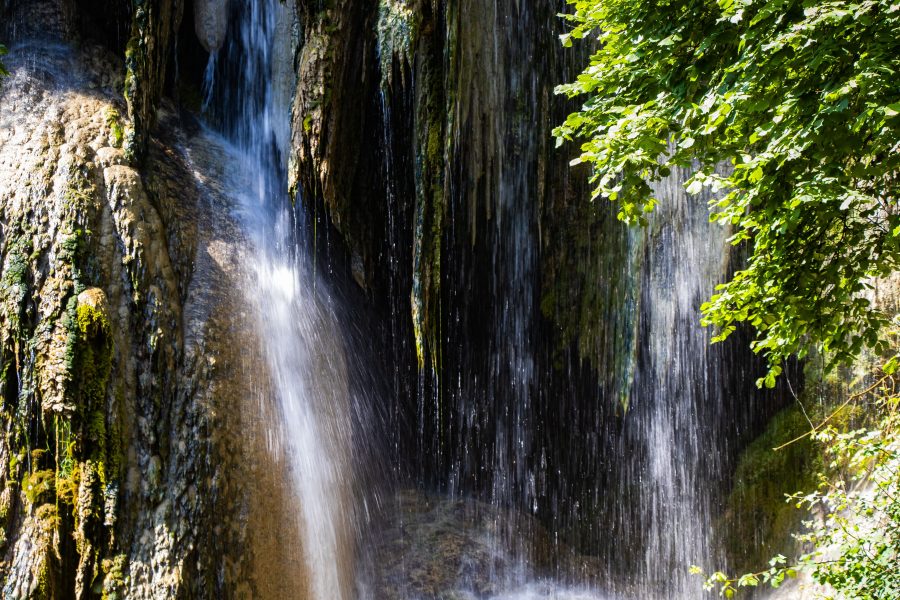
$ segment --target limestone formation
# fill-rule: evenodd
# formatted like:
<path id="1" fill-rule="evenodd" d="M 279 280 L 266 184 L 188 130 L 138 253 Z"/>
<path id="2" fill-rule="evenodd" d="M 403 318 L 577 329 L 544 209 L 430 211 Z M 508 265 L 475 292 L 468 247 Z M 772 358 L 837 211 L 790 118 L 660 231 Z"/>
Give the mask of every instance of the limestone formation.
<path id="1" fill-rule="evenodd" d="M 142 165 L 127 158 L 123 130 L 132 127 L 122 101 L 122 58 L 90 42 L 75 47 L 64 36 L 53 44 L 22 41 L 3 59 L 12 74 L 0 83 L 0 395 L 6 400 L 0 410 L 0 582 L 4 597 L 86 597 L 95 592 L 108 598 L 213 597 L 279 597 L 263 574 L 275 573 L 286 589 L 296 589 L 297 560 L 276 545 L 292 528 L 276 521 L 288 501 L 280 490 L 283 468 L 253 440 L 264 440 L 266 421 L 255 398 L 265 378 L 254 378 L 254 391 L 243 374 L 257 370 L 257 354 L 239 349 L 259 347 L 246 325 L 249 320 L 238 296 L 241 234 L 230 220 L 230 208 L 216 184 L 214 148 L 187 133 L 173 106 L 163 103 Z M 42 10 L 53 3 L 35 3 Z"/>
<path id="2" fill-rule="evenodd" d="M 195 31 L 203 47 L 209 52 L 215 52 L 222 46 L 226 34 L 228 22 L 228 0 L 194 0 L 194 15 Z"/>

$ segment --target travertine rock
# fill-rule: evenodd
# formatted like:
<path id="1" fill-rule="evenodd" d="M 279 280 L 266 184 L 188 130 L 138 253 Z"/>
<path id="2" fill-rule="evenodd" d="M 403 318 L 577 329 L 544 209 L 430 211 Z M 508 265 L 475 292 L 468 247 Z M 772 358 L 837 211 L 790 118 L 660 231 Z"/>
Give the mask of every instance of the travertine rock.
<path id="1" fill-rule="evenodd" d="M 222 46 L 226 35 L 228 20 L 228 0 L 195 0 L 194 6 L 195 31 L 201 43 L 208 52 L 214 52 Z"/>
<path id="2" fill-rule="evenodd" d="M 3 597 L 85 597 L 102 588 L 104 596 L 142 599 L 180 597 L 304 597 L 300 554 L 286 506 L 296 501 L 283 491 L 284 467 L 263 448 L 269 420 L 258 400 L 267 385 L 259 367 L 259 344 L 241 294 L 244 239 L 220 182 L 227 161 L 205 137 L 186 134 L 175 111 L 163 103 L 155 136 L 150 138 L 145 161 L 139 167 L 127 160 L 121 130 L 129 125 L 114 74 L 125 72 L 122 64 L 101 47 L 39 44 L 16 45 L 4 60 L 12 75 L 0 84 L 0 396 L 7 401 L 0 408 L 0 583 Z"/>

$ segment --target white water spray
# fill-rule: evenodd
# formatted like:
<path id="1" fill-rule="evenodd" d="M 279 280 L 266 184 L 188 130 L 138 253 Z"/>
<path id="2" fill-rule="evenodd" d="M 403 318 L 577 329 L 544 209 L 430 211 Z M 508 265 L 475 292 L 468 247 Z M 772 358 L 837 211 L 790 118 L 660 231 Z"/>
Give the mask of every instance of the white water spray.
<path id="1" fill-rule="evenodd" d="M 349 568 L 350 528 L 354 516 L 347 500 L 354 474 L 348 456 L 351 442 L 347 374 L 337 323 L 323 283 L 316 284 L 302 220 L 288 196 L 286 176 L 290 134 L 290 100 L 294 84 L 283 80 L 292 73 L 290 27 L 294 14 L 279 0 L 247 0 L 235 10 L 224 48 L 211 56 L 205 83 L 205 103 L 222 125 L 231 160 L 228 183 L 251 246 L 246 250 L 246 302 L 256 310 L 258 336 L 262 339 L 268 385 L 261 392 L 260 403 L 276 403 L 281 422 L 271 424 L 272 451 L 283 455 L 290 468 L 289 492 L 294 496 L 307 573 L 306 584 L 311 598 L 318 600 L 339 600 L 350 596 L 345 576 Z"/>

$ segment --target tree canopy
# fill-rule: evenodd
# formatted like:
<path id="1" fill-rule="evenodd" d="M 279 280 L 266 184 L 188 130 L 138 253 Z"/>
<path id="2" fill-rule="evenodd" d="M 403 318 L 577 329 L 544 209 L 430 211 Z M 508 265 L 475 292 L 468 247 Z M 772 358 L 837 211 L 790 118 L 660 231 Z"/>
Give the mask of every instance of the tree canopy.
<path id="1" fill-rule="evenodd" d="M 742 321 L 752 324 L 757 333 L 752 347 L 767 357 L 771 370 L 760 382 L 772 387 L 786 356 L 803 355 L 812 344 L 822 345 L 835 364 L 854 358 L 864 346 L 885 350 L 881 332 L 889 318 L 864 296 L 875 280 L 894 273 L 900 263 L 900 215 L 897 208 L 900 156 L 900 8 L 897 0 L 569 0 L 571 30 L 562 39 L 567 46 L 580 39 L 594 50 L 587 67 L 574 82 L 559 87 L 557 92 L 584 99 L 583 107 L 554 131 L 558 141 L 582 140 L 580 161 L 592 165 L 593 197 L 616 201 L 621 221 L 641 224 L 657 202 L 650 185 L 678 166 L 695 170 L 686 184 L 688 194 L 707 188 L 718 193 L 711 207 L 711 219 L 731 223 L 733 244 L 746 246 L 747 261 L 731 280 L 719 286 L 702 310 L 703 323 L 717 327 L 717 339 L 725 339 Z"/>

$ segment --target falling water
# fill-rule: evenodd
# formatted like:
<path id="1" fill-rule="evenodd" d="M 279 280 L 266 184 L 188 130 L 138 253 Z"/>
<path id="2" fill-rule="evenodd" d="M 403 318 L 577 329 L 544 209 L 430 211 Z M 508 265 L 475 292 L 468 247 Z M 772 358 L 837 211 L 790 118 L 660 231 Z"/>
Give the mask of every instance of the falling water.
<path id="1" fill-rule="evenodd" d="M 450 294 L 451 318 L 463 323 L 447 335 L 461 336 L 482 323 L 485 348 L 469 357 L 462 338 L 453 364 L 456 368 L 434 397 L 419 395 L 420 447 L 435 452 L 409 461 L 436 472 L 419 474 L 418 481 L 438 481 L 437 488 L 452 500 L 476 496 L 486 520 L 490 586 L 476 595 L 500 599 L 685 599 L 699 597 L 699 584 L 686 576 L 689 562 L 720 566 L 722 557 L 710 540 L 714 509 L 709 488 L 721 483 L 723 461 L 719 434 L 727 405 L 726 360 L 698 323 L 698 305 L 725 274 L 725 232 L 708 223 L 704 199 L 688 199 L 680 189 L 685 173 L 660 184 L 661 208 L 646 233 L 604 239 L 601 251 L 627 257 L 602 275 L 627 282 L 632 303 L 617 317 L 636 322 L 637 339 L 611 339 L 608 344 L 634 364 L 616 370 L 617 389 L 606 389 L 591 401 L 611 406 L 626 398 L 630 405 L 613 425 L 578 422 L 578 413 L 551 416 L 564 437 L 570 429 L 593 437 L 563 441 L 546 421 L 559 400 L 541 386 L 553 378 L 541 371 L 538 306 L 541 256 L 541 200 L 547 186 L 542 155 L 549 132 L 545 102 L 556 63 L 540 54 L 552 28 L 539 24 L 553 3 L 532 9 L 525 2 L 513 17 L 488 10 L 498 32 L 470 68 L 480 70 L 485 115 L 481 161 L 488 163 L 479 201 L 489 217 L 487 229 L 458 236 L 489 256 L 489 267 L 465 265 L 448 278 L 462 290 L 483 276 L 487 285 L 474 300 Z M 276 402 L 281 420 L 272 430 L 273 450 L 288 457 L 311 594 L 317 600 L 371 596 L 354 555 L 362 542 L 356 516 L 363 508 L 353 486 L 350 382 L 327 282 L 315 279 L 302 213 L 295 211 L 286 192 L 291 60 L 288 8 L 276 0 L 245 1 L 234 17 L 225 46 L 211 57 L 207 74 L 207 106 L 234 156 L 231 187 L 249 239 L 247 302 L 256 309 L 269 383 L 260 400 Z M 593 517 L 594 539 L 579 549 L 592 557 L 589 572 L 536 566 L 528 557 L 540 529 L 550 535 L 552 552 L 563 553 L 558 523 L 571 524 L 577 511 L 580 524 Z M 402 187 L 387 183 L 390 245 L 404 245 L 391 236 L 406 220 L 392 208 Z M 383 99 L 387 174 L 409 167 L 390 155 L 391 105 Z M 472 226 L 473 218 L 458 206 L 451 213 L 451 237 Z M 389 265 L 392 299 L 407 296 L 396 280 L 402 263 L 392 255 Z M 453 585 L 453 594 L 472 595 L 474 582 L 463 572 Z M 392 336 L 403 338 L 409 327 L 391 325 Z M 451 444 L 428 439 L 426 431 L 451 439 Z M 580 495 L 562 490 L 566 485 L 588 490 Z M 399 464 L 401 443 L 395 441 L 393 461 Z M 396 425 L 405 419 L 398 404 L 393 418 Z M 395 389 L 404 373 L 394 367 Z M 361 549 L 378 563 L 377 550 Z M 436 423 L 422 425 L 433 409 Z M 405 555 L 401 566 L 422 558 Z"/>
<path id="2" fill-rule="evenodd" d="M 574 369 L 558 374 L 541 335 L 550 329 L 541 321 L 543 204 L 569 192 L 564 176 L 549 171 L 567 169 L 565 151 L 547 151 L 550 124 L 565 115 L 552 100 L 552 87 L 568 76 L 555 39 L 560 24 L 552 19 L 564 3 L 549 1 L 528 3 L 461 2 L 459 12 L 447 11 L 455 69 L 447 75 L 456 87 L 448 108 L 450 204 L 444 257 L 447 347 L 439 396 L 419 395 L 419 416 L 431 414 L 434 422 L 418 429 L 425 479 L 452 497 L 476 497 L 488 504 L 480 509 L 493 515 L 490 538 L 497 567 L 492 574 L 492 588 L 513 597 L 557 597 L 567 588 L 547 583 L 548 569 L 528 557 L 541 528 L 551 531 L 557 560 L 573 545 L 596 561 L 584 569 L 556 565 L 557 581 L 596 585 L 607 592 L 574 591 L 570 593 L 647 600 L 669 597 L 682 600 L 701 597 L 700 579 L 687 575 L 690 563 L 722 568 L 725 558 L 713 541 L 717 504 L 736 445 L 726 438 L 741 426 L 740 404 L 751 404 L 754 392 L 749 358 L 710 344 L 710 334 L 699 323 L 699 306 L 728 274 L 727 230 L 709 222 L 706 197 L 688 197 L 682 186 L 688 173 L 679 172 L 658 185 L 661 203 L 646 231 L 629 233 L 612 217 L 603 222 L 591 246 L 601 265 L 583 284 L 606 289 L 580 293 L 610 307 L 605 312 L 590 306 L 579 318 L 607 319 L 587 325 L 600 332 L 602 350 L 590 358 L 601 371 L 592 391 L 580 386 Z M 396 177 L 402 170 L 391 165 L 391 128 L 397 121 L 384 106 L 388 173 Z M 534 520 L 504 528 L 509 511 L 534 516 Z M 597 212 L 615 214 L 614 208 L 598 201 Z M 579 270 L 596 257 L 577 256 Z"/>
<path id="3" fill-rule="evenodd" d="M 245 0 L 233 13 L 224 47 L 211 55 L 205 83 L 206 106 L 214 122 L 218 123 L 230 148 L 229 186 L 234 192 L 238 215 L 248 235 L 246 302 L 255 309 L 267 370 L 268 385 L 259 392 L 261 404 L 275 402 L 281 421 L 270 425 L 271 450 L 284 456 L 290 467 L 290 481 L 307 570 L 307 586 L 311 599 L 334 600 L 350 597 L 349 561 L 354 510 L 349 500 L 354 473 L 348 454 L 351 441 L 347 370 L 336 319 L 324 282 L 316 281 L 303 217 L 288 197 L 286 172 L 289 140 L 292 60 L 291 28 L 294 15 L 280 0 Z"/>
<path id="4" fill-rule="evenodd" d="M 708 198 L 686 196 L 682 186 L 689 173 L 678 172 L 656 186 L 661 203 L 645 235 L 642 292 L 641 355 L 638 364 L 630 414 L 625 416 L 626 438 L 635 452 L 630 459 L 630 471 L 623 481 L 627 485 L 639 485 L 642 491 L 636 498 L 638 536 L 643 546 L 642 560 L 636 570 L 642 597 L 652 599 L 665 590 L 677 599 L 702 596 L 699 579 L 688 577 L 687 565 L 695 564 L 723 566 L 724 557 L 712 545 L 713 512 L 710 503 L 716 486 L 721 483 L 721 441 L 716 434 L 725 404 L 723 374 L 727 367 L 718 348 L 710 348 L 710 333 L 699 325 L 699 306 L 725 275 L 727 261 L 726 227 L 709 222 L 706 206 Z"/>

